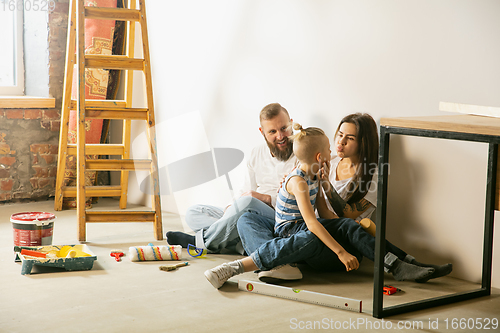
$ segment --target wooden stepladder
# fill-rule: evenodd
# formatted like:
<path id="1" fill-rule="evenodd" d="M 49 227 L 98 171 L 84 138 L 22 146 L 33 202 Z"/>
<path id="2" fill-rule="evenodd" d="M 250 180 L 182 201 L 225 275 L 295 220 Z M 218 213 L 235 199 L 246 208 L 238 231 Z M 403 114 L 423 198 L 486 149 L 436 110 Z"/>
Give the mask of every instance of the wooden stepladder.
<path id="1" fill-rule="evenodd" d="M 144 0 L 139 0 L 139 9 L 136 9 L 136 0 L 128 0 L 128 8 L 86 7 L 83 0 L 70 0 L 65 77 L 62 106 L 55 199 L 55 210 L 62 210 L 63 197 L 76 197 L 78 228 L 78 237 L 80 241 L 86 241 L 86 223 L 135 222 L 153 222 L 155 238 L 159 240 L 163 239 L 156 142 L 154 109 L 145 6 Z M 93 55 L 85 54 L 85 27 L 84 23 L 86 18 L 105 20 L 117 20 L 126 21 L 127 26 L 126 47 L 126 55 Z M 123 70 L 125 75 L 125 85 L 124 100 L 90 100 L 85 98 L 85 68 L 97 68 Z M 149 170 L 151 174 L 152 192 L 152 210 L 143 211 L 122 210 L 127 207 L 128 173 L 137 170 Z M 86 144 L 85 131 L 85 119 L 119 119 L 123 121 L 122 144 Z M 149 159 L 130 159 L 130 136 L 132 119 L 146 121 L 149 150 Z M 85 170 L 94 170 L 121 171 L 120 186 L 85 186 Z M 142 108 L 132 108 L 132 74 L 134 70 L 143 72 L 147 102 L 147 106 Z M 85 203 L 87 197 L 120 197 L 119 209 L 112 211 L 102 211 L 87 209 Z M 63 182 L 66 166 L 67 155 L 76 155 L 77 169 L 77 187 L 63 186 Z M 68 128 L 70 110 L 77 110 L 77 144 L 68 144 Z M 143 49 L 143 59 L 134 59 L 135 32 L 135 24 L 140 24 Z M 71 97 L 73 73 L 76 69 L 78 95 L 74 101 Z M 102 155 L 119 156 L 115 159 L 87 159 L 87 155 Z"/>

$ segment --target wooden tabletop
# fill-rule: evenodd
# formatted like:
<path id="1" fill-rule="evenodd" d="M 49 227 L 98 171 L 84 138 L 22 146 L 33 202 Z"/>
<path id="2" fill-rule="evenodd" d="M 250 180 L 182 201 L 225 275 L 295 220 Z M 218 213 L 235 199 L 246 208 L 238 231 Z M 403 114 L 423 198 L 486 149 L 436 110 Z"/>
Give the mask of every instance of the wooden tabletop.
<path id="1" fill-rule="evenodd" d="M 381 118 L 380 125 L 392 127 L 418 129 L 431 130 L 487 135 L 500 136 L 500 118 L 483 116 L 469 115 L 445 115 L 443 116 L 402 117 L 400 118 Z M 496 189 L 495 210 L 500 210 L 500 154 L 498 154 L 496 184 Z"/>
<path id="2" fill-rule="evenodd" d="M 500 118 L 472 115 L 446 115 L 442 116 L 400 117 L 396 118 L 381 118 L 380 123 L 381 126 L 399 127 L 406 128 L 432 130 L 452 132 L 476 134 L 500 136 Z"/>

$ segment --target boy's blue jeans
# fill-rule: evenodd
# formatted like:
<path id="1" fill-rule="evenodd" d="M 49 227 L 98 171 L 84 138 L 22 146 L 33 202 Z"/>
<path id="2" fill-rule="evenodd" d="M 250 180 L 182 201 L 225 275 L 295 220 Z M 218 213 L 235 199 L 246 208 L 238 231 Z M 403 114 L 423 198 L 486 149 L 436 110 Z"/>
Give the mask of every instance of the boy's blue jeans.
<path id="1" fill-rule="evenodd" d="M 338 258 L 336 254 L 332 251 L 316 236 L 308 230 L 305 223 L 298 223 L 291 227 L 285 235 L 274 235 L 274 220 L 264 216 L 251 213 L 245 213 L 240 218 L 237 225 L 244 249 L 251 257 L 260 270 L 269 270 L 283 264 L 304 262 L 315 269 L 331 271 L 345 270 L 345 266 Z M 369 234 L 354 220 L 346 218 L 338 218 L 330 220 L 319 219 L 319 221 L 338 243 L 348 252 L 361 262 L 363 256 L 374 261 L 375 238 Z M 401 261 L 406 257 L 406 253 L 387 241 L 386 246 L 386 252 L 394 253 Z"/>
<path id="2" fill-rule="evenodd" d="M 244 252 L 237 228 L 237 220 L 245 213 L 250 212 L 257 216 L 264 216 L 274 220 L 275 211 L 271 207 L 259 200 L 250 196 L 242 196 L 234 201 L 232 205 L 227 208 L 225 212 L 220 208 L 208 205 L 196 205 L 189 208 L 186 214 L 186 223 L 195 233 L 196 247 L 208 249 L 212 253 L 217 253 L 224 252 L 244 254 Z"/>

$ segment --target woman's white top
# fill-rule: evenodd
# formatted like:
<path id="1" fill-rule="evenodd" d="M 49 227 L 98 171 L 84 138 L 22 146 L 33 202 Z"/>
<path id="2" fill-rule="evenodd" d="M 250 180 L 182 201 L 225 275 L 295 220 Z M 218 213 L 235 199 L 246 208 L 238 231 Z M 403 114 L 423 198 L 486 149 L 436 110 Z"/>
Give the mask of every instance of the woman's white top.
<path id="1" fill-rule="evenodd" d="M 347 201 L 348 184 L 353 181 L 353 177 L 347 179 L 341 180 L 337 180 L 336 173 L 338 165 L 342 158 L 336 156 L 332 158 L 330 165 L 330 172 L 329 179 L 331 183 L 336 190 L 340 197 Z M 372 214 L 375 209 L 377 202 L 377 192 L 378 170 L 376 167 L 371 181 L 367 184 L 361 184 L 361 186 L 369 185 L 369 189 L 364 198 L 373 205 L 354 220 L 359 221 L 365 218 L 369 218 Z M 327 199 L 326 201 L 329 208 L 333 211 Z"/>

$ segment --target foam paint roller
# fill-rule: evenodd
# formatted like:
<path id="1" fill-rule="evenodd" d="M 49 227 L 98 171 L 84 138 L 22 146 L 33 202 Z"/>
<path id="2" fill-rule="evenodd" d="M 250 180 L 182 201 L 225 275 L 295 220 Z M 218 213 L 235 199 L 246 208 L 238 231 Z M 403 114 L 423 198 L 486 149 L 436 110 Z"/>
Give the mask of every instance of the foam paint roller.
<path id="1" fill-rule="evenodd" d="M 91 255 L 73 246 L 67 246 L 67 245 L 62 247 L 57 255 L 60 257 L 72 258 L 79 257 L 87 257 L 91 256 Z"/>
<path id="2" fill-rule="evenodd" d="M 178 245 L 170 245 L 154 246 L 152 243 L 147 246 L 129 247 L 129 257 L 131 261 L 154 261 L 177 260 L 182 260 L 182 246 Z"/>

